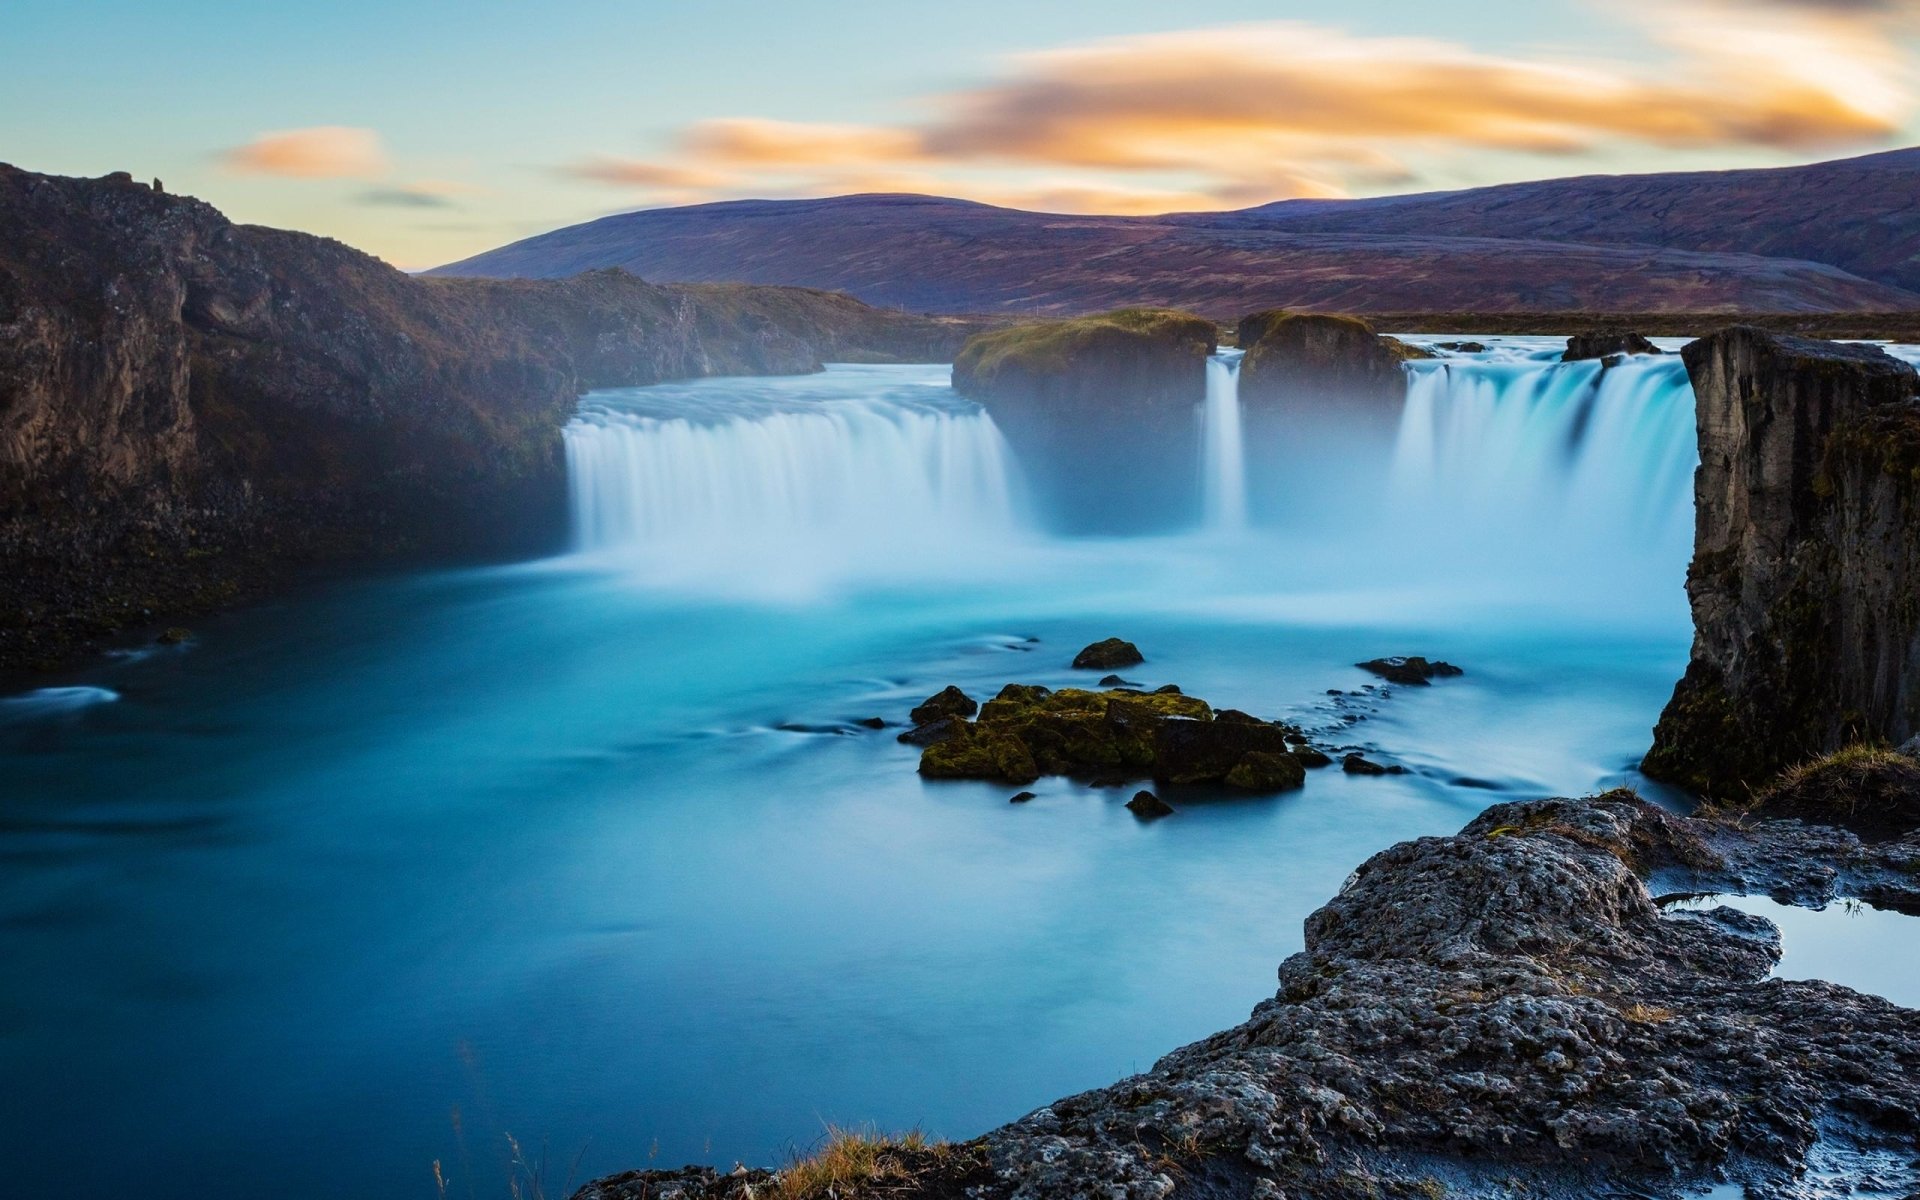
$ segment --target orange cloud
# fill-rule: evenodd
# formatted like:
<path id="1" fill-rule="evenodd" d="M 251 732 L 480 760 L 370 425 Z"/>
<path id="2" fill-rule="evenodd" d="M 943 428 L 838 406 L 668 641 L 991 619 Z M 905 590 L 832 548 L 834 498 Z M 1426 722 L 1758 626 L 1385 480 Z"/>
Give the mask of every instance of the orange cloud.
<path id="1" fill-rule="evenodd" d="M 783 166 L 813 168 L 824 166 L 910 161 L 920 156 L 920 138 L 911 131 L 869 126 L 808 123 L 751 118 L 724 118 L 698 122 L 681 137 L 682 151 L 695 158 L 741 166 Z"/>
<path id="2" fill-rule="evenodd" d="M 1357 37 L 1309 25 L 1282 22 L 1133 37 L 1025 56 L 1014 79 L 958 97 L 952 114 L 926 131 L 926 148 L 937 157 L 991 158 L 1118 169 L 1202 168 L 1219 155 L 1266 153 L 1306 164 L 1337 164 L 1357 148 L 1427 144 L 1544 153 L 1580 152 L 1610 138 L 1667 147 L 1749 144 L 1801 149 L 1884 136 L 1898 127 L 1884 106 L 1849 95 L 1838 78 L 1780 77 L 1786 47 L 1702 40 L 1685 46 L 1696 69 L 1653 74 L 1488 56 L 1443 41 Z M 1701 80 L 1698 66 L 1717 68 Z"/>
<path id="3" fill-rule="evenodd" d="M 629 187 L 702 190 L 728 187 L 741 181 L 737 175 L 700 167 L 635 159 L 603 156 L 562 168 L 564 174 L 591 181 Z"/>
<path id="4" fill-rule="evenodd" d="M 709 192 L 812 195 L 855 189 L 862 179 L 907 177 L 941 193 L 1063 211 L 1147 212 L 1247 204 L 1284 197 L 1340 195 L 1355 185 L 1403 185 L 1415 178 L 1409 163 L 1477 151 L 1571 156 L 1621 144 L 1676 149 L 1743 146 L 1802 152 L 1869 143 L 1893 135 L 1912 106 L 1915 80 L 1891 29 L 1920 7 L 1916 0 L 1663 0 L 1614 0 L 1609 11 L 1643 25 L 1657 52 L 1647 64 L 1594 64 L 1492 55 L 1439 39 L 1363 37 L 1300 22 L 1268 22 L 1127 37 L 1018 56 L 1000 81 L 934 100 L 934 118 L 915 126 L 884 127 L 733 118 L 700 122 L 682 132 L 670 162 L 647 163 L 644 170 L 582 172 L 610 183 Z"/>
<path id="5" fill-rule="evenodd" d="M 226 168 L 234 172 L 300 178 L 371 178 L 384 174 L 389 167 L 379 134 L 369 129 L 335 126 L 325 126 L 296 130 L 264 133 L 245 145 L 228 150 L 221 157 Z"/>

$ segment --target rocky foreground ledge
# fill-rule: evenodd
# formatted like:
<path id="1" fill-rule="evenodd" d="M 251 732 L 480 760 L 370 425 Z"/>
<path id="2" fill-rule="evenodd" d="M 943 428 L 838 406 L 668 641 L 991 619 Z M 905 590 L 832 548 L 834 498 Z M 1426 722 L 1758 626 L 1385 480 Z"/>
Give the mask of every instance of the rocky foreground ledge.
<path id="1" fill-rule="evenodd" d="M 817 1196 L 1003 1197 L 1030 1200 L 1173 1197 L 1324 1198 L 1681 1195 L 1732 1180 L 1753 1200 L 1828 1196 L 1808 1167 L 1839 1164 L 1849 1186 L 1882 1185 L 1874 1194 L 1908 1195 L 1920 1181 L 1920 1013 L 1829 983 L 1768 979 L 1781 947 L 1772 924 L 1726 907 L 1666 909 L 1655 897 L 1671 893 L 1768 892 L 1806 904 L 1850 897 L 1920 913 L 1920 838 L 1911 822 L 1899 836 L 1869 841 L 1843 828 L 1788 820 L 1680 818 L 1621 791 L 1593 798 L 1515 803 L 1492 807 L 1455 836 L 1407 841 L 1373 857 L 1306 924 L 1306 949 L 1280 966 L 1280 989 L 1243 1024 L 1167 1055 L 1147 1073 L 1053 1103 L 967 1144 L 850 1140 L 787 1170 L 636 1172 L 588 1184 L 576 1200 L 706 1200 Z M 1836 783 L 1815 773 L 1792 780 L 1780 803 L 1805 805 Z M 1856 763 L 1831 768 L 1857 784 Z"/>

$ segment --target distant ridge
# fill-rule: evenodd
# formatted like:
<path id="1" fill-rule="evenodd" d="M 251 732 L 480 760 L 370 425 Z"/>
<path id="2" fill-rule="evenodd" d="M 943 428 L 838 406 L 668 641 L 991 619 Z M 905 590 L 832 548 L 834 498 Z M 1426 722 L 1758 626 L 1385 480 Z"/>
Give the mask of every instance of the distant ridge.
<path id="1" fill-rule="evenodd" d="M 1338 201 L 1293 199 L 1234 212 L 1132 217 L 1043 214 L 927 195 L 865 195 L 807 200 L 744 200 L 622 214 L 532 237 L 435 270 L 435 274 L 562 278 L 590 268 L 619 266 L 656 281 L 779 283 L 844 290 L 873 303 L 922 311 L 1074 313 L 1130 304 L 1180 305 L 1225 318 L 1275 304 L 1377 312 L 1854 312 L 1920 310 L 1920 148 L 1801 167 L 1560 179 L 1437 193 Z"/>

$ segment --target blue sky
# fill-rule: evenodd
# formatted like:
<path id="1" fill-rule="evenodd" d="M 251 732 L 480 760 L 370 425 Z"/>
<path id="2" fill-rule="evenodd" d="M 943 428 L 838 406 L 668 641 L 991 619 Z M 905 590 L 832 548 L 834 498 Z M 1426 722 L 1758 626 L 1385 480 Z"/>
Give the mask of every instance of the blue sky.
<path id="1" fill-rule="evenodd" d="M 191 2 L 64 4 L 11 0 L 0 47 L 0 158 L 34 170 L 87 175 L 122 169 L 212 201 L 237 219 L 332 234 L 409 268 L 445 261 L 535 232 L 622 209 L 750 195 L 810 195 L 855 190 L 926 190 L 1071 212 L 1233 207 L 1291 195 L 1373 194 L 1586 172 L 1793 163 L 1910 143 L 1913 138 L 1913 12 L 1906 0 L 1495 0 L 1474 4 L 1108 3 L 634 2 L 568 0 L 542 5 L 348 0 L 323 7 Z"/>

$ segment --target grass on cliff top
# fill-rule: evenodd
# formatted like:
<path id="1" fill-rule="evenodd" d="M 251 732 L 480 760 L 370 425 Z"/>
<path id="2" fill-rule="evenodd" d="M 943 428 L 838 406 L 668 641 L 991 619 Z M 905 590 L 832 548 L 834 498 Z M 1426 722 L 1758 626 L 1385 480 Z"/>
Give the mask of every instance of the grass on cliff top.
<path id="1" fill-rule="evenodd" d="M 1357 333 L 1376 334 L 1375 326 L 1365 318 L 1346 314 L 1322 313 L 1284 309 L 1270 309 L 1250 314 L 1242 318 L 1236 328 L 1236 341 L 1240 348 L 1247 349 L 1285 324 L 1306 321 L 1323 324 L 1338 324 L 1350 327 Z"/>
<path id="2" fill-rule="evenodd" d="M 1212 321 L 1181 310 L 1158 308 L 1130 308 L 1073 319 L 1032 322 L 980 334 L 969 339 L 956 358 L 955 369 L 981 377 L 990 377 L 1014 361 L 1030 371 L 1064 370 L 1080 352 L 1116 338 L 1177 345 L 1186 342 L 1210 354 L 1218 342 L 1218 330 Z"/>
<path id="3" fill-rule="evenodd" d="M 1901 834 L 1920 824 L 1920 760 L 1882 746 L 1859 742 L 1791 767 L 1745 803 L 1703 805 L 1704 814 L 1722 816 L 1796 819 L 1848 828 L 1868 839 Z"/>
<path id="4" fill-rule="evenodd" d="M 789 1164 L 776 1175 L 776 1200 L 842 1200 L 883 1191 L 905 1190 L 929 1173 L 946 1166 L 956 1150 L 950 1143 L 933 1141 L 917 1130 L 896 1136 L 830 1126 L 821 1147 Z"/>
<path id="5" fill-rule="evenodd" d="M 1790 798 L 1802 809 L 1825 809 L 1838 813 L 1853 813 L 1867 793 L 1878 790 L 1888 782 L 1907 785 L 1920 792 L 1920 762 L 1886 747 L 1857 743 L 1790 768 L 1758 796 L 1763 807 L 1771 800 Z"/>

